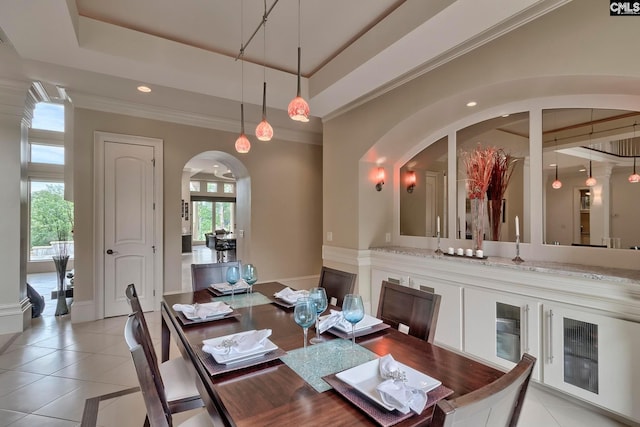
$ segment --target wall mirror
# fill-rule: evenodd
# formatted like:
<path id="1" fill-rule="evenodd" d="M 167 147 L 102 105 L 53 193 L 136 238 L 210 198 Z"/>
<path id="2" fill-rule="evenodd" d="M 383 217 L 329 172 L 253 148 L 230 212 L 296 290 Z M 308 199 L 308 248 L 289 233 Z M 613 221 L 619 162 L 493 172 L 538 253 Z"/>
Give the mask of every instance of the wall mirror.
<path id="1" fill-rule="evenodd" d="M 640 182 L 632 182 L 639 178 L 634 177 L 634 161 L 640 154 L 640 112 L 622 110 L 576 108 L 572 109 L 553 109 L 543 110 L 543 159 L 544 243 L 548 244 L 636 249 L 640 244 L 640 228 L 638 224 L 638 213 L 640 209 Z M 590 176 L 596 180 L 593 186 L 587 185 L 587 180 Z"/>
<path id="2" fill-rule="evenodd" d="M 443 137 L 427 147 L 411 159 L 400 168 L 400 235 L 433 237 L 437 235 L 438 224 L 440 227 L 440 237 L 447 238 L 447 202 L 448 198 L 447 191 L 448 163 L 448 137 Z"/>
<path id="3" fill-rule="evenodd" d="M 529 153 L 529 112 L 522 112 L 502 116 L 483 121 L 459 130 L 456 135 L 457 168 L 456 231 L 458 238 L 471 240 L 472 226 L 471 203 L 467 191 L 467 173 L 464 161 L 464 157 L 478 147 L 485 148 L 492 147 L 511 157 L 513 161 L 511 176 L 502 196 L 496 199 L 489 195 L 485 200 L 485 218 L 483 222 L 483 235 L 485 241 L 515 241 L 515 217 L 519 216 L 520 228 L 520 242 L 530 242 L 527 224 L 528 218 L 525 214 L 525 208 L 529 199 L 528 177 Z M 492 216 L 489 211 L 495 212 Z"/>

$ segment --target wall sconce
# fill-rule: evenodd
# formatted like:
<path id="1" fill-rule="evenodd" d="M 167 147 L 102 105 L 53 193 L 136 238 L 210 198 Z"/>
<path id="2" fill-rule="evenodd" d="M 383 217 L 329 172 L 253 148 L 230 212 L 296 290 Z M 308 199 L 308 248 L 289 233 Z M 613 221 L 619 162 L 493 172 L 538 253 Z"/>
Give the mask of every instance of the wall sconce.
<path id="1" fill-rule="evenodd" d="M 416 176 L 415 171 L 408 171 L 407 174 L 406 181 L 407 187 L 407 191 L 408 193 L 412 193 L 416 185 Z"/>
<path id="2" fill-rule="evenodd" d="M 376 191 L 381 191 L 384 184 L 385 175 L 385 171 L 383 167 L 379 166 L 377 171 L 376 180 L 377 181 L 375 187 Z"/>

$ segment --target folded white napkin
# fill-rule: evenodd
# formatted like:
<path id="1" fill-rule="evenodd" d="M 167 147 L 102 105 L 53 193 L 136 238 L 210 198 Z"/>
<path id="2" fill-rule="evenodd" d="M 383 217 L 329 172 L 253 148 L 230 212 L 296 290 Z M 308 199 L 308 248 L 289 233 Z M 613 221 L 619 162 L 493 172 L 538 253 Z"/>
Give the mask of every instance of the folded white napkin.
<path id="1" fill-rule="evenodd" d="M 228 283 L 226 282 L 220 283 L 216 283 L 209 285 L 213 288 L 221 292 L 229 292 L 233 290 L 240 290 L 246 288 L 248 288 L 248 286 L 244 280 L 239 280 L 236 284 L 232 286 Z"/>
<path id="2" fill-rule="evenodd" d="M 330 309 L 330 315 L 326 317 L 319 322 L 319 332 L 322 333 L 335 326 L 338 326 L 344 330 L 351 331 L 352 326 L 344 317 L 342 312 L 336 310 Z"/>
<path id="3" fill-rule="evenodd" d="M 192 319 L 200 318 L 201 319 L 205 319 L 208 317 L 224 314 L 231 311 L 230 307 L 225 302 L 208 302 L 210 303 L 196 304 L 174 304 L 172 308 L 176 311 L 182 311 L 187 318 Z"/>
<path id="4" fill-rule="evenodd" d="M 306 290 L 297 290 L 295 291 L 288 287 L 286 287 L 280 291 L 275 293 L 274 296 L 290 304 L 294 304 L 301 297 L 305 297 L 309 295 L 309 292 Z"/>
<path id="5" fill-rule="evenodd" d="M 230 336 L 224 339 L 220 340 L 221 338 L 204 340 L 203 343 L 203 351 L 213 354 L 238 354 L 247 353 L 258 349 L 264 347 L 267 339 L 272 333 L 272 329 L 264 329 L 262 330 L 254 330 Z"/>
<path id="6" fill-rule="evenodd" d="M 393 407 L 406 415 L 410 410 L 419 415 L 424 409 L 427 402 L 427 395 L 423 390 L 406 385 L 406 373 L 402 371 L 399 365 L 390 354 L 380 358 L 379 365 L 380 376 L 387 379 L 376 387 L 384 403 Z"/>

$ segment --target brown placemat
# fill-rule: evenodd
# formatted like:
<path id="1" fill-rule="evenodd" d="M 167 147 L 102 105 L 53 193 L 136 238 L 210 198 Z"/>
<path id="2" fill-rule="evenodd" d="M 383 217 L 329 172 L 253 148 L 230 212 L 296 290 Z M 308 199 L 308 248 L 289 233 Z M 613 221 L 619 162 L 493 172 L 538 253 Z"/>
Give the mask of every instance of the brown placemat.
<path id="1" fill-rule="evenodd" d="M 203 319 L 200 318 L 196 319 L 189 319 L 180 311 L 175 311 L 176 316 L 183 326 L 187 326 L 189 325 L 209 322 L 218 321 L 241 316 L 239 312 L 235 310 L 229 313 L 219 317 L 215 317 L 215 316 Z"/>
<path id="2" fill-rule="evenodd" d="M 333 374 L 322 378 L 333 387 L 333 389 L 365 413 L 381 426 L 386 427 L 392 426 L 415 415 L 412 411 L 407 414 L 404 414 L 397 410 L 388 411 L 378 405 L 349 385 L 340 380 Z M 427 393 L 428 400 L 424 410 L 426 410 L 442 399 L 452 394 L 453 390 L 441 385 Z"/>
<path id="3" fill-rule="evenodd" d="M 289 303 L 283 300 L 273 297 L 272 299 L 271 297 L 271 302 L 283 308 L 289 309 L 293 309 L 295 307 L 295 303 Z"/>
<path id="4" fill-rule="evenodd" d="M 372 327 L 355 331 L 355 338 L 371 334 L 382 331 L 387 329 L 391 326 L 383 322 L 373 326 Z M 334 327 L 326 331 L 338 337 L 349 340 L 352 338 L 351 332 L 344 332 Z"/>
<path id="5" fill-rule="evenodd" d="M 288 353 L 280 348 L 278 348 L 259 357 L 253 358 L 244 361 L 240 361 L 235 363 L 225 364 L 218 364 L 212 355 L 203 351 L 201 347 L 194 347 L 195 352 L 203 363 L 209 374 L 212 376 L 218 375 L 253 366 L 278 359 Z"/>

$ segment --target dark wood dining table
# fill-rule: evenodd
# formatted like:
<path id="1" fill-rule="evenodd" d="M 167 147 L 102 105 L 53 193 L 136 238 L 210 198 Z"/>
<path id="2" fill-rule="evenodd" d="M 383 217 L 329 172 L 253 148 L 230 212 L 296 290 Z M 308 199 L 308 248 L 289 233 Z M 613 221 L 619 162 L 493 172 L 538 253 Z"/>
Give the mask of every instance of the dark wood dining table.
<path id="1" fill-rule="evenodd" d="M 191 361 L 196 373 L 204 386 L 201 390 L 214 402 L 225 424 L 232 426 L 255 426 L 276 425 L 280 426 L 343 425 L 377 425 L 369 416 L 334 390 L 319 393 L 286 364 L 278 359 L 219 375 L 210 375 L 197 353 L 204 340 L 245 331 L 269 328 L 273 331 L 269 339 L 283 350 L 290 351 L 303 347 L 302 329 L 293 321 L 293 310 L 271 303 L 236 309 L 240 316 L 184 326 L 172 308 L 174 304 L 189 304 L 215 301 L 215 296 L 206 289 L 194 292 L 165 295 L 162 304 L 162 361 L 169 359 L 170 339 L 173 338 L 183 357 Z M 391 353 L 396 360 L 441 381 L 443 385 L 454 391 L 450 398 L 466 394 L 496 380 L 504 373 L 457 353 L 389 328 L 383 331 L 357 338 L 357 343 L 379 356 Z M 398 423 L 398 427 L 429 425 L 433 409 L 431 406 L 418 415 Z M 276 282 L 254 284 L 254 291 L 274 300 L 273 294 L 285 286 Z M 336 338 L 326 331 L 323 335 L 327 340 Z"/>

